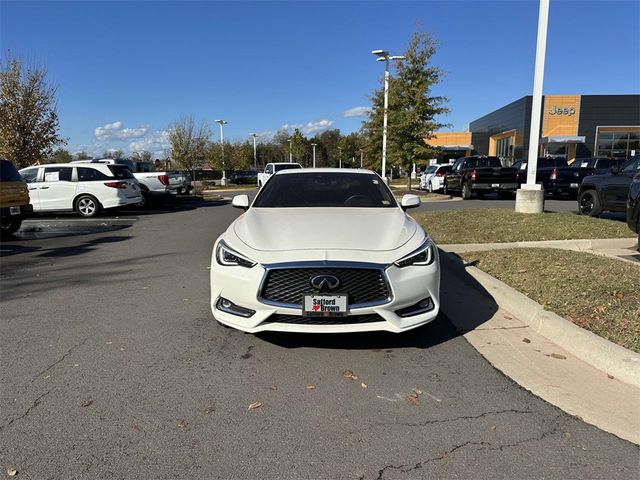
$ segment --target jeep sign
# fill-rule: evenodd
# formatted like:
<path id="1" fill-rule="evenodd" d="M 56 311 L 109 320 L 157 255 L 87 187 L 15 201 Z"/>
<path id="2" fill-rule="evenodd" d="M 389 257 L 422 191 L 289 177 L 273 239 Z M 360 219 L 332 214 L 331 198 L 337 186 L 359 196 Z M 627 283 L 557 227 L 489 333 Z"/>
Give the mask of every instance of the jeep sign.
<path id="1" fill-rule="evenodd" d="M 569 107 L 561 107 L 553 106 L 549 111 L 550 116 L 551 115 L 562 115 L 571 116 L 575 114 L 576 113 L 575 108 Z"/>

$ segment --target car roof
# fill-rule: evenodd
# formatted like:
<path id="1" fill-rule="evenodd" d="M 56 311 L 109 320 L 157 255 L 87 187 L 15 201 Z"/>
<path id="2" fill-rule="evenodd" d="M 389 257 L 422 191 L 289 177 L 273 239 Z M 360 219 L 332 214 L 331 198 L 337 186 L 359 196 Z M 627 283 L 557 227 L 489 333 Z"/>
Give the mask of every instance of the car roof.
<path id="1" fill-rule="evenodd" d="M 363 169 L 349 168 L 309 168 L 307 169 L 290 169 L 277 172 L 278 175 L 304 174 L 319 173 L 352 173 L 362 174 L 377 175 L 376 173 L 370 170 Z"/>
<path id="2" fill-rule="evenodd" d="M 277 165 L 301 165 L 297 162 L 269 162 L 270 164 Z"/>
<path id="3" fill-rule="evenodd" d="M 101 169 L 107 168 L 107 170 L 109 166 L 121 166 L 119 165 L 109 165 L 105 163 L 94 163 L 51 163 L 36 165 L 29 166 L 20 170 L 23 170 L 35 168 L 50 167 L 67 167 L 74 168 L 72 167 L 87 168 L 85 167 L 103 168 Z"/>

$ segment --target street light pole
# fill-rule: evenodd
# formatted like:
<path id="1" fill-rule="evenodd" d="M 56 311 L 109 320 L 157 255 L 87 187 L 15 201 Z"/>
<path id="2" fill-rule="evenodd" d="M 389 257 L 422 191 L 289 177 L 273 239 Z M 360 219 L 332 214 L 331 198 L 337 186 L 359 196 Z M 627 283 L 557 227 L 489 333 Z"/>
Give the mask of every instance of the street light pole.
<path id="1" fill-rule="evenodd" d="M 384 88 L 384 97 L 383 120 L 383 134 L 382 157 L 382 163 L 381 167 L 383 180 L 387 183 L 386 174 L 386 163 L 387 141 L 388 110 L 388 102 L 389 80 L 390 76 L 389 69 L 389 59 L 397 60 L 401 60 L 405 58 L 404 56 L 390 56 L 388 51 L 382 50 L 373 50 L 371 53 L 378 56 L 377 61 L 385 61 Z"/>
<path id="2" fill-rule="evenodd" d="M 288 139 L 289 145 L 289 163 L 291 163 L 293 162 L 292 151 L 292 139 Z"/>
<path id="3" fill-rule="evenodd" d="M 363 166 L 363 151 L 361 148 L 360 153 L 360 167 L 362 170 Z"/>
<path id="4" fill-rule="evenodd" d="M 223 168 L 221 183 L 222 186 L 225 186 L 227 182 L 226 177 L 225 167 L 224 146 L 224 131 L 223 126 L 228 123 L 227 121 L 220 119 L 214 121 L 220 125 L 221 146 L 222 154 L 222 170 Z"/>
<path id="5" fill-rule="evenodd" d="M 253 139 L 254 159 L 254 167 L 256 171 L 257 169 L 257 153 L 256 138 L 259 136 L 255 133 L 251 133 L 250 135 Z"/>
<path id="6" fill-rule="evenodd" d="M 313 143 L 311 144 L 313 151 L 313 168 L 316 168 L 316 148 L 317 144 Z"/>
<path id="7" fill-rule="evenodd" d="M 549 6 L 549 0 L 540 0 L 535 64 L 531 119 L 527 172 L 527 182 L 516 193 L 516 200 L 515 211 L 522 213 L 542 213 L 544 209 L 544 192 L 541 185 L 536 183 L 538 150 L 539 146 L 540 122 L 542 103 L 542 95 L 544 72 Z"/>
<path id="8" fill-rule="evenodd" d="M 339 155 L 339 168 L 342 168 L 342 163 L 341 154 L 342 150 L 341 147 L 338 147 Z"/>

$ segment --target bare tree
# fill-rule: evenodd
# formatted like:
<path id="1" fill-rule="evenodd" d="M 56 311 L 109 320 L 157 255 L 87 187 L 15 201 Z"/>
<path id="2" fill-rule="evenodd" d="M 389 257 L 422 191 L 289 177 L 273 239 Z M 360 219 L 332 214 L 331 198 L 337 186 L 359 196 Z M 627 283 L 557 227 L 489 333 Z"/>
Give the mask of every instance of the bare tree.
<path id="1" fill-rule="evenodd" d="M 193 116 L 181 118 L 172 125 L 169 130 L 170 154 L 171 158 L 176 164 L 180 168 L 187 170 L 192 170 L 204 160 L 207 156 L 211 133 L 210 129 L 204 121 L 197 124 Z"/>
<path id="2" fill-rule="evenodd" d="M 25 67 L 20 59 L 8 59 L 1 64 L 0 75 L 0 156 L 14 161 L 18 167 L 25 167 L 39 162 L 51 156 L 55 146 L 66 143 L 58 134 L 59 125 L 55 99 L 56 89 L 47 82 L 45 67 Z"/>
<path id="3" fill-rule="evenodd" d="M 132 153 L 131 158 L 132 159 L 139 162 L 151 162 L 153 156 L 151 152 L 144 150 L 143 151 L 137 152 Z"/>

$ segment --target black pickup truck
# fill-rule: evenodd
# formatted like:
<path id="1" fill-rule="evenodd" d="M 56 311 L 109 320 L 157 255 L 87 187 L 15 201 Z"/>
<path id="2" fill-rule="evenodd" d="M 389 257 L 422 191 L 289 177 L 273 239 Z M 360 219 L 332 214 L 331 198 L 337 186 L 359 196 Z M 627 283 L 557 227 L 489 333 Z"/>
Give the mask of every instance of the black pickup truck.
<path id="1" fill-rule="evenodd" d="M 517 170 L 511 167 L 503 167 L 499 158 L 492 156 L 481 156 L 464 157 L 456 160 L 451 169 L 445 176 L 443 189 L 445 195 L 450 195 L 454 192 L 459 192 L 463 199 L 470 199 L 474 192 L 481 197 L 486 193 L 497 192 L 504 196 L 512 196 L 518 187 Z"/>
<path id="2" fill-rule="evenodd" d="M 579 158 L 575 160 L 569 166 L 563 158 L 539 157 L 537 165 L 536 183 L 541 183 L 546 193 L 553 195 L 558 195 L 567 194 L 572 197 L 576 198 L 579 186 L 583 178 L 593 175 L 608 173 L 613 166 L 618 166 L 626 160 L 624 159 L 608 158 L 601 157 L 587 158 Z M 514 167 L 518 169 L 520 183 L 526 183 L 527 175 L 527 164 L 526 160 L 520 160 L 514 163 Z"/>
<path id="3" fill-rule="evenodd" d="M 628 198 L 631 184 L 634 176 L 640 172 L 640 156 L 635 156 L 628 160 L 619 167 L 615 166 L 611 168 L 611 173 L 585 177 L 580 185 L 578 193 L 578 210 L 582 215 L 599 216 L 602 211 L 622 212 L 626 211 Z"/>

